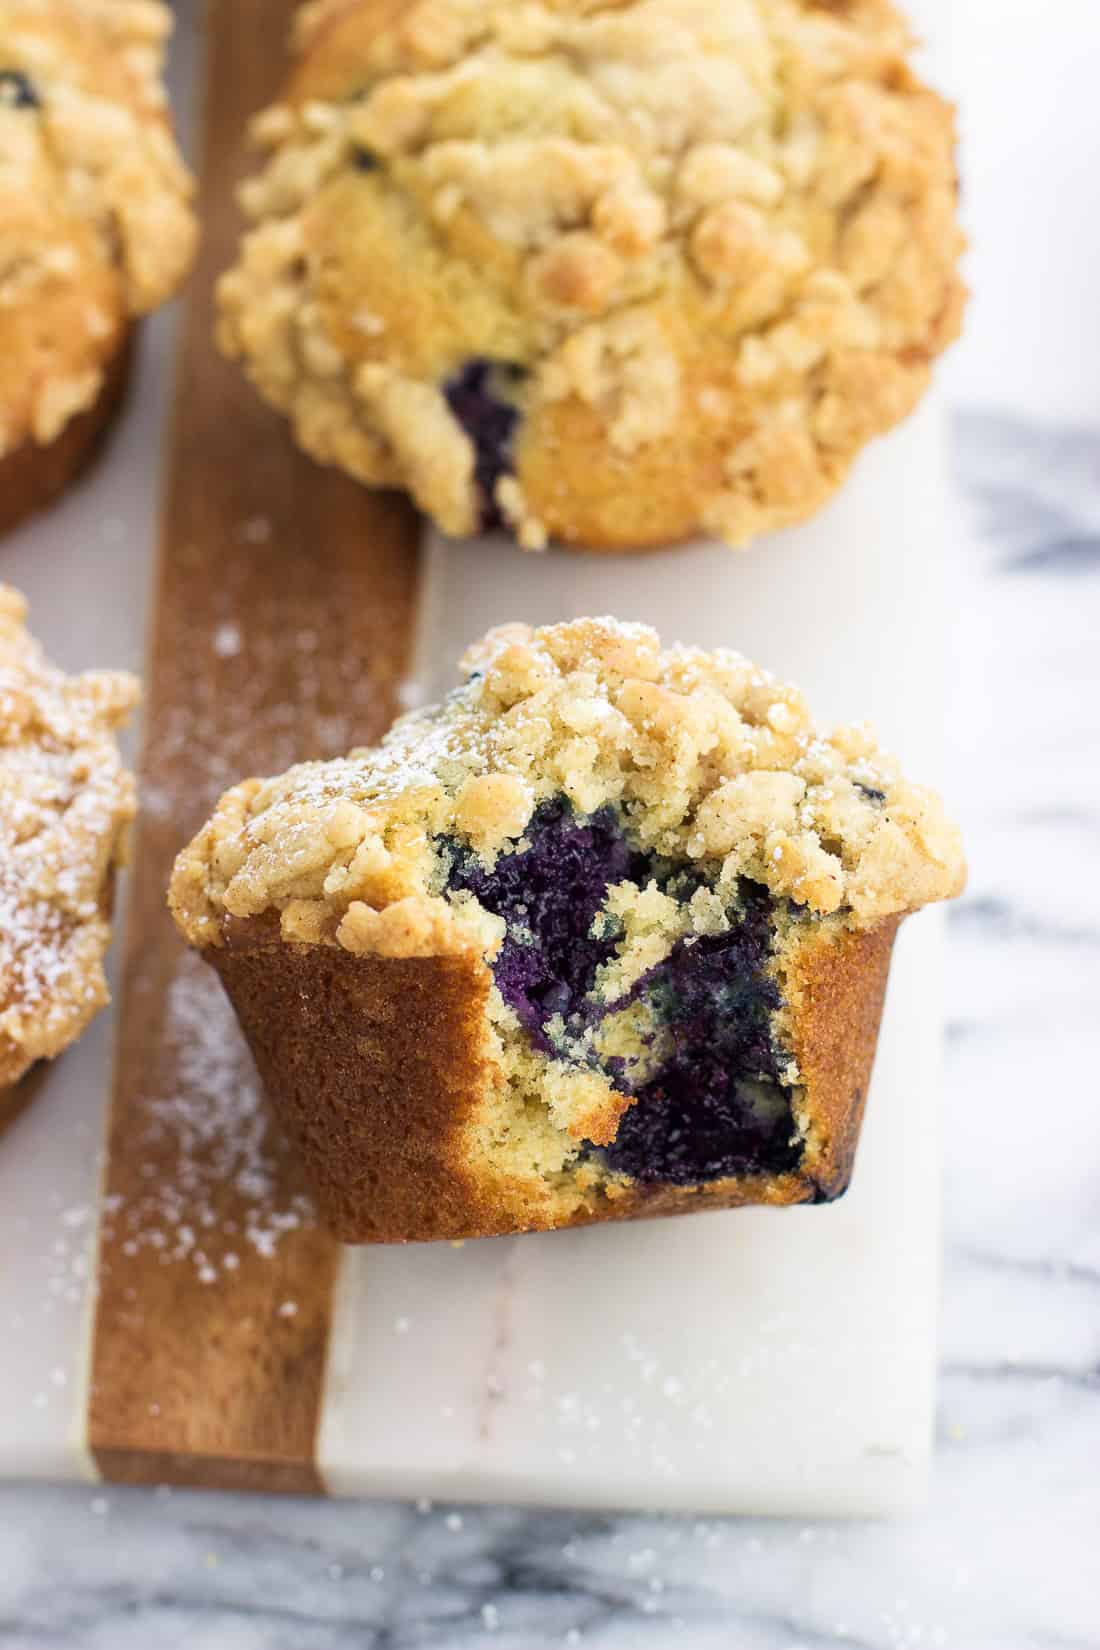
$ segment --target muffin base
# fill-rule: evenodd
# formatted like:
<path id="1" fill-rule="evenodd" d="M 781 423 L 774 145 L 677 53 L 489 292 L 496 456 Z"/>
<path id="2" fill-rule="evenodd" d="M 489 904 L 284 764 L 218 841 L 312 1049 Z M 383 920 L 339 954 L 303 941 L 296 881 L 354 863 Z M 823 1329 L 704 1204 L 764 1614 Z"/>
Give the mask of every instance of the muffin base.
<path id="1" fill-rule="evenodd" d="M 0 535 L 12 530 L 27 518 L 52 504 L 94 460 L 124 402 L 134 354 L 134 334 L 132 328 L 105 366 L 102 386 L 93 404 L 70 420 L 56 440 L 43 445 L 28 440 L 0 459 Z"/>
<path id="2" fill-rule="evenodd" d="M 467 1125 L 495 1076 L 484 1039 L 490 972 L 481 960 L 464 956 L 400 959 L 352 955 L 334 946 L 285 944 L 265 923 L 246 924 L 228 945 L 203 952 L 222 980 L 253 1054 L 269 1100 L 300 1155 L 323 1224 L 346 1244 L 464 1239 L 757 1204 L 782 1205 L 830 1201 L 845 1192 L 852 1174 L 898 920 L 829 939 L 811 931 L 786 968 L 787 1038 L 801 1071 L 799 1116 L 809 1129 L 801 1166 L 794 1174 L 745 1173 L 694 1186 L 608 1181 L 576 1208 L 576 1197 L 547 1186 L 540 1192 L 498 1170 L 490 1155 L 471 1157 Z"/>
<path id="3" fill-rule="evenodd" d="M 30 1106 L 36 1098 L 45 1074 L 45 1062 L 37 1062 L 17 1083 L 0 1089 L 0 1142 L 6 1132 Z"/>

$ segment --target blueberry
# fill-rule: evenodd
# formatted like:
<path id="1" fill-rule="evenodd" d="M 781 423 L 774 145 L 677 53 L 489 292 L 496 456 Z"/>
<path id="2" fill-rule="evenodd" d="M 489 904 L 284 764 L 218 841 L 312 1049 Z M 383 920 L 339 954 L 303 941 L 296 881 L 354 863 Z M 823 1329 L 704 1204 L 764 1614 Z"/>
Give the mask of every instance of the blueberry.
<path id="1" fill-rule="evenodd" d="M 18 109 L 37 109 L 41 107 L 40 100 L 32 82 L 25 74 L 16 70 L 0 70 L 0 106 Z"/>
<path id="2" fill-rule="evenodd" d="M 797 1167 L 801 1149 L 794 1137 L 790 1092 L 781 1083 L 779 1054 L 771 1034 L 771 1017 L 780 1001 L 777 985 L 765 971 L 771 948 L 772 901 L 764 888 L 746 882 L 741 885 L 741 913 L 727 933 L 680 944 L 645 980 L 643 994 L 656 1016 L 671 1029 L 672 1052 L 664 1066 L 636 1090 L 636 1104 L 625 1114 L 607 1157 L 611 1167 L 646 1183 L 694 1184 L 742 1172 L 783 1172 Z"/>
<path id="3" fill-rule="evenodd" d="M 881 789 L 857 782 L 856 789 L 869 801 L 877 805 L 884 804 L 887 795 Z"/>
<path id="4" fill-rule="evenodd" d="M 802 1150 L 795 1137 L 790 1093 L 781 1080 L 784 1061 L 771 1036 L 772 1017 L 781 999 L 769 969 L 775 904 L 765 888 L 745 880 L 727 933 L 679 942 L 665 960 L 635 984 L 628 1000 L 643 999 L 654 1022 L 665 1028 L 670 1053 L 659 1070 L 634 1087 L 625 1060 L 611 1056 L 601 1067 L 610 1081 L 635 1097 L 605 1158 L 611 1168 L 646 1183 L 694 1184 L 742 1172 L 781 1172 L 797 1168 Z M 539 808 L 525 832 L 530 847 L 500 857 L 489 872 L 458 842 L 448 844 L 452 861 L 449 887 L 473 892 L 484 907 L 505 919 L 507 934 L 492 967 L 497 986 L 537 1048 L 552 1053 L 546 1026 L 558 1014 L 575 1037 L 598 1022 L 602 1006 L 590 996 L 599 967 L 615 954 L 614 931 L 592 927 L 612 882 L 654 880 L 677 899 L 689 900 L 698 877 L 630 848 L 614 810 L 579 817 L 562 798 Z"/>
<path id="5" fill-rule="evenodd" d="M 538 1003 L 541 1014 L 548 1019 L 556 1015 L 566 1016 L 572 1008 L 572 995 L 568 986 L 563 982 L 554 982 L 538 994 Z"/>
<path id="6" fill-rule="evenodd" d="M 364 173 L 369 173 L 379 169 L 380 163 L 374 152 L 363 146 L 356 146 L 353 152 L 352 159 L 355 170 Z"/>
<path id="7" fill-rule="evenodd" d="M 513 473 L 512 449 L 515 433 L 521 416 L 518 408 L 505 394 L 519 384 L 525 375 L 523 370 L 510 363 L 499 363 L 475 357 L 443 385 L 443 393 L 452 412 L 475 446 L 475 475 L 481 499 L 483 531 L 502 524 L 496 501 L 496 486 L 502 478 Z"/>
<path id="8" fill-rule="evenodd" d="M 610 810 L 579 820 L 567 803 L 561 800 L 542 805 L 530 822 L 526 834 L 531 846 L 523 851 L 500 856 L 490 873 L 457 844 L 451 846 L 455 858 L 449 887 L 471 891 L 485 908 L 504 918 L 509 930 L 493 966 L 497 987 L 538 1047 L 550 1051 L 545 1026 L 557 1013 L 567 1020 L 581 1013 L 599 966 L 614 954 L 613 940 L 592 938 L 590 931 L 610 884 L 629 878 L 639 870 L 639 857 L 631 852 Z"/>

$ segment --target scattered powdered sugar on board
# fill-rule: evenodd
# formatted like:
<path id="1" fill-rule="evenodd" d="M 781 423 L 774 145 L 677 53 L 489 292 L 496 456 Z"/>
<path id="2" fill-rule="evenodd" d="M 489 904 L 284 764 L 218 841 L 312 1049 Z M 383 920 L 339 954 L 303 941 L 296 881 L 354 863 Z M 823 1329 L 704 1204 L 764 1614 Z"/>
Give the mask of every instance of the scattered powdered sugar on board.
<path id="1" fill-rule="evenodd" d="M 193 1266 L 201 1283 L 211 1283 L 238 1275 L 242 1264 L 239 1249 L 246 1246 L 265 1259 L 274 1255 L 282 1235 L 313 1222 L 312 1205 L 301 1192 L 286 1193 L 270 1141 L 270 1122 L 258 1077 L 216 975 L 193 953 L 183 952 L 168 993 L 163 1041 L 172 1051 L 179 1084 L 173 1094 L 151 1098 L 143 1108 L 149 1122 L 145 1137 L 150 1150 L 148 1191 L 121 1203 L 103 1225 L 105 1240 L 120 1235 L 123 1254 L 133 1255 L 143 1248 L 158 1250 L 161 1263 L 183 1262 Z M 241 1211 L 240 1220 L 227 1221 L 219 1214 L 220 1195 L 230 1186 Z M 157 1166 L 166 1146 L 173 1165 L 166 1175 Z"/>
<path id="2" fill-rule="evenodd" d="M 776 1315 L 762 1324 L 758 1342 L 733 1361 L 716 1356 L 678 1362 L 665 1343 L 648 1343 L 632 1331 L 604 1344 L 609 1376 L 581 1391 L 561 1386 L 552 1344 L 547 1346 L 545 1357 L 530 1359 L 515 1378 L 516 1391 L 529 1428 L 551 1439 L 558 1461 L 569 1467 L 582 1460 L 592 1434 L 610 1433 L 621 1456 L 643 1461 L 654 1478 L 673 1479 L 682 1476 L 689 1464 L 685 1451 L 701 1455 L 714 1449 L 712 1436 L 729 1406 L 738 1402 L 745 1383 L 759 1381 L 793 1360 L 807 1361 L 806 1380 L 812 1380 L 811 1349 L 798 1339 L 796 1316 Z M 506 1394 L 509 1384 L 504 1367 L 491 1369 L 486 1382 L 491 1397 Z"/>

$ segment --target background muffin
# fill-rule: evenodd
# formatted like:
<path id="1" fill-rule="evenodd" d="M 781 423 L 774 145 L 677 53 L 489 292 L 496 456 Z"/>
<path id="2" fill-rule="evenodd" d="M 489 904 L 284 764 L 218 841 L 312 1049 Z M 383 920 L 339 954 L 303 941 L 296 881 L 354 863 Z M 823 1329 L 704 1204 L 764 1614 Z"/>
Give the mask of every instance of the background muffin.
<path id="1" fill-rule="evenodd" d="M 50 500 L 80 468 L 120 399 L 133 320 L 170 296 L 190 265 L 195 241 L 191 180 L 179 157 L 166 113 L 159 71 L 172 14 L 156 0 L 6 0 L 0 11 L 0 531 Z"/>
<path id="2" fill-rule="evenodd" d="M 103 965 L 109 941 L 114 876 L 135 809 L 134 783 L 121 762 L 114 734 L 138 701 L 138 683 L 124 672 L 92 671 L 70 678 L 49 664 L 25 627 L 26 603 L 13 588 L 0 584 L 0 1119 L 5 1109 L 7 1091 L 37 1060 L 54 1057 L 74 1040 L 109 999 Z"/>
<path id="3" fill-rule="evenodd" d="M 908 31 L 888 0 L 629 0 L 599 7 L 584 0 L 318 0 L 300 15 L 301 61 L 280 104 L 255 124 L 269 161 L 242 197 L 255 226 L 222 290 L 221 340 L 271 401 L 288 412 L 304 447 L 371 484 L 404 486 L 448 534 L 463 535 L 502 518 L 528 548 L 556 539 L 593 550 L 664 544 L 703 530 L 742 545 L 759 532 L 804 518 L 826 501 L 865 442 L 906 416 L 927 386 L 931 361 L 957 333 L 962 307 L 952 112 L 910 72 Z"/>

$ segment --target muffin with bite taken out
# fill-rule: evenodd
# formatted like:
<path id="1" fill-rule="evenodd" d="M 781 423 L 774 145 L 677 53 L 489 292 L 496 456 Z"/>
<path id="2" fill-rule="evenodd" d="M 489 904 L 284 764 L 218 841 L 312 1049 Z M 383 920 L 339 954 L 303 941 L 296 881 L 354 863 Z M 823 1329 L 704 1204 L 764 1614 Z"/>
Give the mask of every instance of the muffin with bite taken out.
<path id="1" fill-rule="evenodd" d="M 754 1203 L 791 1204 L 832 1200 L 849 1184 L 895 934 L 904 915 L 959 893 L 966 878 L 960 840 L 934 793 L 908 783 L 865 726 L 818 732 L 800 694 L 734 653 L 663 647 L 652 630 L 607 619 L 494 632 L 467 656 L 465 682 L 440 706 L 402 718 L 380 747 L 236 785 L 176 864 L 170 899 L 181 931 L 222 976 L 274 1106 L 302 1156 L 324 1221 L 347 1242 L 453 1239 Z"/>

